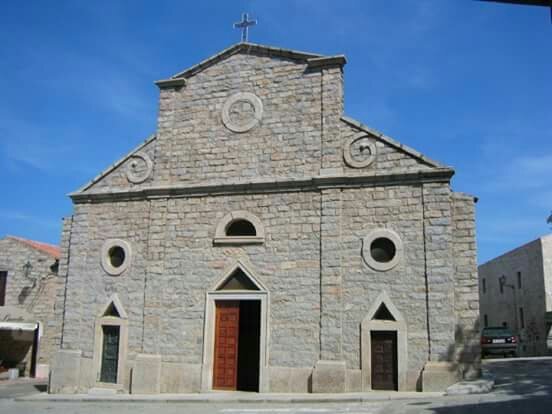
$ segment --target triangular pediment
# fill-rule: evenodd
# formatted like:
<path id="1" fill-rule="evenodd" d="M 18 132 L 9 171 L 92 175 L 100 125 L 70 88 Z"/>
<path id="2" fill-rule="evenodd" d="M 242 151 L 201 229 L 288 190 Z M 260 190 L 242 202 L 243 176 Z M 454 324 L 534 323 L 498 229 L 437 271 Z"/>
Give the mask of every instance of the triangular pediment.
<path id="1" fill-rule="evenodd" d="M 213 286 L 212 291 L 237 291 L 235 290 L 244 291 L 266 291 L 266 289 L 262 283 L 254 276 L 252 271 L 241 261 L 239 260 L 228 268 L 223 277 Z"/>
<path id="2" fill-rule="evenodd" d="M 123 319 L 127 319 L 128 317 L 117 294 L 113 294 L 109 299 L 102 309 L 99 315 L 100 318 L 107 317 L 115 317 Z"/>
<path id="3" fill-rule="evenodd" d="M 245 273 L 241 268 L 237 268 L 233 273 L 224 280 L 217 290 L 219 291 L 232 290 L 249 290 L 258 291 L 259 289 L 255 284 Z"/>
<path id="4" fill-rule="evenodd" d="M 308 59 L 324 57 L 323 55 L 295 50 L 278 48 L 264 45 L 247 42 L 242 42 L 233 45 L 210 57 L 172 76 L 171 79 L 184 78 L 188 78 L 236 54 L 241 53 L 249 54 L 259 56 L 271 56 L 280 58 L 284 58 L 301 62 L 307 62 Z"/>
<path id="5" fill-rule="evenodd" d="M 404 319 L 402 315 L 393 303 L 387 292 L 383 291 L 377 297 L 372 303 L 372 305 L 368 311 L 363 323 L 368 322 L 374 321 L 397 322 L 404 322 Z"/>
<path id="6" fill-rule="evenodd" d="M 374 315 L 372 319 L 375 320 L 381 320 L 394 321 L 396 320 L 391 313 L 385 304 L 386 303 L 381 303 L 381 304 L 378 309 Z"/>
<path id="7" fill-rule="evenodd" d="M 101 191 L 108 187 L 112 192 L 114 188 L 121 190 L 127 189 L 134 185 L 128 178 L 128 164 L 133 161 L 130 159 L 137 156 L 152 158 L 155 149 L 156 135 L 152 135 L 142 143 L 103 171 L 94 178 L 80 188 L 68 195 L 71 196 L 97 190 Z"/>
<path id="8" fill-rule="evenodd" d="M 341 119 L 344 127 L 351 128 L 351 132 L 354 133 L 362 132 L 372 139 L 382 144 L 388 151 L 392 151 L 403 157 L 402 166 L 408 165 L 409 159 L 413 165 L 417 165 L 421 169 L 436 169 L 449 170 L 452 172 L 451 168 L 434 160 L 415 150 L 376 130 L 371 128 L 352 118 L 346 116 L 342 116 Z M 398 158 L 395 156 L 391 158 Z"/>

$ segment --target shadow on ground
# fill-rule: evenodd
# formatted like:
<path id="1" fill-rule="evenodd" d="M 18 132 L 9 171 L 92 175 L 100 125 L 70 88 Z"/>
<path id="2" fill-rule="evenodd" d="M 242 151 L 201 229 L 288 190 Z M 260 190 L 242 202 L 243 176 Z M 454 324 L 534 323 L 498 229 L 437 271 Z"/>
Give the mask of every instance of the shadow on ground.
<path id="1" fill-rule="evenodd" d="M 417 407 L 427 413 L 446 414 L 466 413 L 473 414 L 487 413 L 506 414 L 526 414 L 552 413 L 552 358 L 546 358 L 522 359 L 489 360 L 483 362 L 483 368 L 495 376 L 495 387 L 491 395 L 470 396 L 458 399 L 443 400 L 430 407 L 424 406 L 419 402 L 414 402 L 407 404 L 414 413 Z"/>

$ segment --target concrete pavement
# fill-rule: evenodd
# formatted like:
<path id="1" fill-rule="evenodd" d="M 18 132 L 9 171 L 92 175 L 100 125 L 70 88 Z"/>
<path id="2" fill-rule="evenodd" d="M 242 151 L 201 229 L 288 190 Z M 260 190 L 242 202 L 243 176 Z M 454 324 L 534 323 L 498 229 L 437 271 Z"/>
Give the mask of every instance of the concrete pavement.
<path id="1" fill-rule="evenodd" d="M 388 393 L 400 398 L 392 399 L 390 395 L 375 393 L 356 395 L 346 394 L 341 396 L 342 400 L 314 400 L 320 396 L 310 394 L 308 401 L 291 400 L 289 395 L 275 395 L 283 400 L 266 402 L 261 395 L 255 394 L 259 400 L 243 403 L 242 396 L 231 393 L 233 400 L 229 398 L 228 393 L 215 393 L 217 400 L 206 403 L 199 398 L 206 395 L 196 394 L 197 401 L 174 400 L 170 401 L 162 396 L 155 396 L 158 400 L 150 398 L 138 401 L 106 401 L 87 399 L 85 403 L 76 396 L 74 400 L 54 401 L 35 397 L 32 401 L 13 398 L 0 400 L 0 413 L 20 414 L 51 413 L 96 414 L 177 414 L 272 414 L 348 413 L 393 414 L 456 414 L 460 413 L 477 414 L 489 413 L 504 414 L 552 414 L 552 359 L 548 358 L 484 360 L 484 366 L 495 376 L 496 382 L 495 388 L 490 394 L 450 396 L 443 397 L 430 394 L 418 393 L 411 395 L 400 393 Z M 364 396 L 378 398 L 378 400 L 364 399 Z"/>

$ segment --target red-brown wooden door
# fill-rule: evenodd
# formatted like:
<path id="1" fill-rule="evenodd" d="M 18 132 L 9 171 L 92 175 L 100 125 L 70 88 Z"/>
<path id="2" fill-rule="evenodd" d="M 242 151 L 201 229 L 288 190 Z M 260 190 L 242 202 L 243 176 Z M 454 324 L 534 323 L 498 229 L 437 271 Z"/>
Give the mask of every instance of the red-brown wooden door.
<path id="1" fill-rule="evenodd" d="M 237 390 L 237 376 L 239 325 L 239 301 L 216 301 L 215 347 L 213 389 L 233 390 Z"/>
<path id="2" fill-rule="evenodd" d="M 397 390 L 397 337 L 396 332 L 371 332 L 371 371 L 372 389 L 377 390 Z"/>

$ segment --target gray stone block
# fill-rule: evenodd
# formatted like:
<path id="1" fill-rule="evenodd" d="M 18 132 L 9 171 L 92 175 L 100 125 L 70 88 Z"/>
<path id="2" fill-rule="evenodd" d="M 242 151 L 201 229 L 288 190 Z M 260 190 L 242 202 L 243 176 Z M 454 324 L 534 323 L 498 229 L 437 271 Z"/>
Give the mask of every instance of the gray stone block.
<path id="1" fill-rule="evenodd" d="M 345 392 L 346 376 L 346 366 L 345 361 L 331 361 L 319 360 L 316 364 L 312 376 L 312 393 L 341 393 Z"/>
<path id="2" fill-rule="evenodd" d="M 132 385 L 131 394 L 159 394 L 161 385 L 161 355 L 155 355 L 137 354 L 132 375 Z"/>
<path id="3" fill-rule="evenodd" d="M 79 391 L 81 360 L 82 351 L 78 350 L 62 350 L 64 349 L 58 351 L 55 356 L 48 389 L 49 393 L 58 394 L 58 393 L 63 394 L 76 393 Z"/>
<path id="4" fill-rule="evenodd" d="M 201 365 L 197 364 L 191 364 L 167 362 L 163 362 L 161 365 L 161 384 L 160 393 L 192 393 L 200 391 L 201 369 Z"/>
<path id="5" fill-rule="evenodd" d="M 269 386 L 270 392 L 279 393 L 306 393 L 310 392 L 311 386 L 311 382 L 312 368 L 300 368 L 278 367 L 270 367 L 270 371 Z"/>
<path id="6" fill-rule="evenodd" d="M 425 392 L 437 392 L 444 391 L 451 385 L 461 380 L 461 376 L 455 364 L 448 362 L 432 362 L 430 361 L 425 364 L 422 374 L 422 390 Z"/>
<path id="7" fill-rule="evenodd" d="M 81 358 L 80 363 L 80 369 L 79 382 L 81 390 L 86 390 L 95 386 L 97 373 L 95 372 L 93 360 L 89 358 Z"/>
<path id="8" fill-rule="evenodd" d="M 346 392 L 362 392 L 362 374 L 361 376 L 362 371 L 359 369 L 346 369 Z"/>

